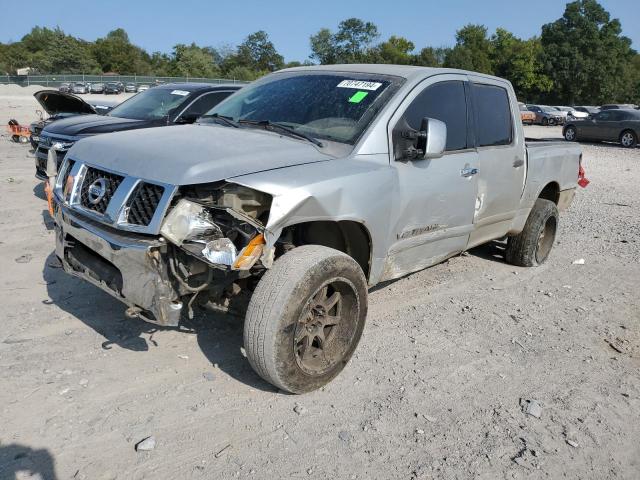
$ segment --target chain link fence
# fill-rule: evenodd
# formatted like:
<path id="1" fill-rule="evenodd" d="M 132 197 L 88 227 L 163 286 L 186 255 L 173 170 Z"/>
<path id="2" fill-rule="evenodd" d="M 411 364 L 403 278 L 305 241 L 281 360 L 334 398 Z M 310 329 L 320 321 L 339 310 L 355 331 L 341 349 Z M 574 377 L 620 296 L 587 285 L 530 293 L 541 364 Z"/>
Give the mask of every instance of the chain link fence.
<path id="1" fill-rule="evenodd" d="M 249 82 L 233 79 L 221 79 L 186 77 L 169 77 L 126 75 L 95 75 L 73 74 L 66 75 L 62 74 L 60 75 L 4 75 L 0 76 L 0 84 L 16 84 L 21 86 L 38 85 L 46 87 L 58 87 L 63 83 L 82 82 L 95 83 L 114 82 L 131 83 L 137 85 L 152 85 L 164 83 L 201 83 L 224 84 L 233 83 L 240 84 L 244 84 Z"/>

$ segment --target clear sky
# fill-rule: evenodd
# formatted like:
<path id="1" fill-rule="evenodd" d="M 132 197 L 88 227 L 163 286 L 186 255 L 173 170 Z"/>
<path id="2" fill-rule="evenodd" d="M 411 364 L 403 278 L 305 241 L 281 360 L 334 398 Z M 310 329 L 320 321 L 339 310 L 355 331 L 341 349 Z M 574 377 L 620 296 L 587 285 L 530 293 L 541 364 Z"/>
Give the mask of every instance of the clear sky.
<path id="1" fill-rule="evenodd" d="M 303 61 L 309 57 L 309 36 L 325 26 L 335 31 L 338 22 L 351 16 L 376 23 L 383 40 L 394 34 L 403 36 L 414 42 L 418 50 L 424 46 L 451 46 L 455 41 L 455 30 L 468 23 L 485 24 L 492 33 L 499 25 L 522 37 L 529 37 L 540 33 L 541 25 L 562 16 L 566 2 L 562 0 L 381 0 L 356 1 L 336 0 L 239 0 L 235 1 L 161 0 L 57 0 L 28 0 L 21 3 L 14 0 L 0 0 L 0 42 L 17 41 L 35 25 L 51 27 L 59 26 L 67 33 L 91 41 L 120 26 L 127 31 L 132 42 L 150 51 L 170 52 L 174 44 L 195 42 L 201 46 L 237 45 L 251 32 L 264 29 L 286 61 L 297 60 Z M 640 51 L 640 0 L 601 0 L 601 4 L 616 18 L 620 19 L 624 34 L 632 39 L 634 48 Z"/>

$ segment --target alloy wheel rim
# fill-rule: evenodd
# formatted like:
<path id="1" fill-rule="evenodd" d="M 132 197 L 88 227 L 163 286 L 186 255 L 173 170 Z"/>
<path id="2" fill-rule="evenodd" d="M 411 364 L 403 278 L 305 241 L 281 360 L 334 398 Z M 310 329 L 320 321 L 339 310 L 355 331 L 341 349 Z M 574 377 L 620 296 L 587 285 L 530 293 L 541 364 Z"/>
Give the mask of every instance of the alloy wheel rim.
<path id="1" fill-rule="evenodd" d="M 622 144 L 625 146 L 630 146 L 632 143 L 633 142 L 633 138 L 631 134 L 627 132 L 622 137 Z"/>
<path id="2" fill-rule="evenodd" d="M 323 284 L 308 300 L 303 308 L 295 328 L 293 344 L 294 355 L 298 365 L 303 372 L 315 376 L 322 375 L 333 368 L 342 361 L 349 348 L 356 329 L 357 317 L 357 301 L 354 287 L 348 282 L 343 279 L 331 279 Z"/>
<path id="3" fill-rule="evenodd" d="M 573 128 L 570 128 L 566 130 L 565 134 L 565 138 L 570 141 L 574 139 L 575 137 L 575 132 Z"/>
<path id="4" fill-rule="evenodd" d="M 556 218 L 552 216 L 547 219 L 540 233 L 537 243 L 535 256 L 538 264 L 543 263 L 549 255 L 554 242 L 557 226 L 557 222 Z"/>

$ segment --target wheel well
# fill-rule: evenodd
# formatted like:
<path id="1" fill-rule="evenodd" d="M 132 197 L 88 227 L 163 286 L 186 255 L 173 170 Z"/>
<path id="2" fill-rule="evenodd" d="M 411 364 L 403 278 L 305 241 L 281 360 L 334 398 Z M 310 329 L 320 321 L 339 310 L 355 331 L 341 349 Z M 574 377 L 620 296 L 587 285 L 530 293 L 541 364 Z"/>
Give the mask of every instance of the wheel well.
<path id="1" fill-rule="evenodd" d="M 618 138 L 621 138 L 624 133 L 626 132 L 630 132 L 635 136 L 637 137 L 638 136 L 636 132 L 631 128 L 624 128 L 620 133 Z"/>
<path id="2" fill-rule="evenodd" d="M 371 254 L 371 238 L 367 229 L 361 223 L 353 221 L 313 221 L 294 225 L 286 228 L 281 235 L 281 239 L 287 239 L 295 246 L 308 245 L 312 244 L 321 245 L 341 251 L 352 257 L 361 267 L 367 279 L 369 278 Z"/>
<path id="3" fill-rule="evenodd" d="M 555 182 L 550 182 L 552 183 L 547 184 L 540 193 L 538 197 L 544 199 L 549 200 L 553 202 L 557 205 L 559 201 L 559 197 L 560 191 L 559 185 Z"/>

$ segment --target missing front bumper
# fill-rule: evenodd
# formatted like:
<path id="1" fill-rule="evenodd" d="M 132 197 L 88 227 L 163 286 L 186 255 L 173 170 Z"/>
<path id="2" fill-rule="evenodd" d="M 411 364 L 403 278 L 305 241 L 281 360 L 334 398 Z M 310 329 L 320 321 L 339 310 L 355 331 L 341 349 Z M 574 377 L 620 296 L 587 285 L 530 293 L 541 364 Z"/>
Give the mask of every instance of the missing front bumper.
<path id="1" fill-rule="evenodd" d="M 155 237 L 147 240 L 131 234 L 106 230 L 93 222 L 75 217 L 64 207 L 59 207 L 55 215 L 56 225 L 56 254 L 61 261 L 66 272 L 89 282 L 118 299 L 130 307 L 128 311 L 145 320 L 164 326 L 178 326 L 183 306 L 178 293 L 169 279 L 166 262 L 163 258 L 166 248 L 164 242 Z"/>

